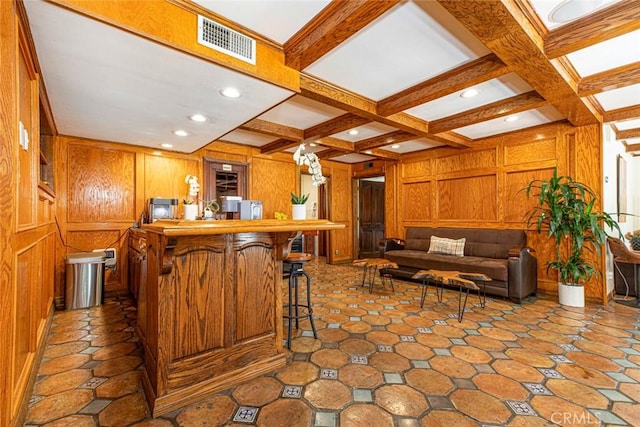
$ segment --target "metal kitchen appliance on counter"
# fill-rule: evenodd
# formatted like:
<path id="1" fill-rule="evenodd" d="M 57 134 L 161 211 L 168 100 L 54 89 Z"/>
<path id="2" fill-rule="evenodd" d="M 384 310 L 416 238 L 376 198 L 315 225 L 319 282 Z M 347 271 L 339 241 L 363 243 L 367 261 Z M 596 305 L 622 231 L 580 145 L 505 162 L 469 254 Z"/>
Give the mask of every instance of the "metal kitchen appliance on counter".
<path id="1" fill-rule="evenodd" d="M 160 198 L 150 198 L 149 201 L 148 208 L 149 222 L 153 222 L 159 219 L 176 219 L 178 216 L 177 212 L 178 204 L 178 199 Z"/>
<path id="2" fill-rule="evenodd" d="M 241 200 L 240 203 L 240 219 L 244 219 L 253 220 L 262 219 L 262 202 L 258 200 Z"/>

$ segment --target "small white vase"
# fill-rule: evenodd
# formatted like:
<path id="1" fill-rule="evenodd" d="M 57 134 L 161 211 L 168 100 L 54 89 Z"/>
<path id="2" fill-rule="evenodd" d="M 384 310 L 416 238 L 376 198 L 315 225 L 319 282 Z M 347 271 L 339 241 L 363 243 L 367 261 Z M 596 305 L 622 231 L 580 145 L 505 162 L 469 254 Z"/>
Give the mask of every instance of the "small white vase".
<path id="1" fill-rule="evenodd" d="M 186 220 L 196 220 L 196 218 L 198 214 L 198 205 L 196 204 L 191 204 L 189 205 L 183 205 L 183 219 Z"/>
<path id="2" fill-rule="evenodd" d="M 295 220 L 305 220 L 306 218 L 306 205 L 304 204 L 293 204 L 292 207 L 292 219 Z"/>
<path id="3" fill-rule="evenodd" d="M 559 304 L 572 307 L 585 307 L 584 286 L 578 285 L 569 285 L 558 283 L 558 290 Z"/>

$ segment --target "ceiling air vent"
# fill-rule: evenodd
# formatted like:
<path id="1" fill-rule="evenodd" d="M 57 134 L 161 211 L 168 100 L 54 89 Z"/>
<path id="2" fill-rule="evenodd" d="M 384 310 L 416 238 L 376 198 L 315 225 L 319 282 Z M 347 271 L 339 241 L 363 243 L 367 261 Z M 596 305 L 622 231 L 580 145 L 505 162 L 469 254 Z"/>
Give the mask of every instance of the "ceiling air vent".
<path id="1" fill-rule="evenodd" d="M 198 43 L 247 62 L 255 65 L 255 40 L 248 37 L 221 24 L 215 22 L 202 16 L 198 16 Z"/>

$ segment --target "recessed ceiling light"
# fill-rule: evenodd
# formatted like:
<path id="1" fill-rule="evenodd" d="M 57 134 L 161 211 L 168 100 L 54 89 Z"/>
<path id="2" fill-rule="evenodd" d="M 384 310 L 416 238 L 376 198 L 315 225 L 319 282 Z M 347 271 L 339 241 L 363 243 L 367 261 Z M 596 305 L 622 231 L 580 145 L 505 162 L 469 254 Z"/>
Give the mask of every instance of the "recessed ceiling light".
<path id="1" fill-rule="evenodd" d="M 171 144 L 167 143 L 163 143 L 160 145 L 164 148 L 171 148 L 174 146 Z"/>
<path id="2" fill-rule="evenodd" d="M 241 96 L 241 94 L 239 90 L 235 88 L 231 87 L 227 87 L 220 91 L 221 95 L 222 95 L 229 98 L 237 98 Z"/>
<path id="3" fill-rule="evenodd" d="M 566 23 L 588 14 L 599 8 L 603 2 L 603 0 L 565 0 L 555 7 L 549 14 L 549 21 L 556 23 Z"/>
<path id="4" fill-rule="evenodd" d="M 207 117 L 202 114 L 197 113 L 190 116 L 189 117 L 190 120 L 197 122 L 203 122 L 207 121 Z"/>
<path id="5" fill-rule="evenodd" d="M 460 95 L 460 97 L 465 98 L 470 98 L 475 96 L 480 92 L 476 89 L 470 89 L 463 91 Z"/>
<path id="6" fill-rule="evenodd" d="M 157 156 L 161 156 L 162 154 L 161 152 L 157 151 L 153 151 L 152 154 Z"/>
<path id="7" fill-rule="evenodd" d="M 318 145 L 314 143 L 309 143 L 309 146 L 311 147 L 315 147 Z"/>
<path id="8" fill-rule="evenodd" d="M 371 150 L 367 150 L 363 152 L 366 154 L 372 154 L 372 151 Z"/>
<path id="9" fill-rule="evenodd" d="M 172 133 L 178 136 L 184 137 L 189 135 L 186 131 L 182 130 L 176 130 Z"/>
<path id="10" fill-rule="evenodd" d="M 390 148 L 395 149 L 397 149 L 401 146 L 398 144 L 394 144 L 390 146 L 392 147 Z"/>
<path id="11" fill-rule="evenodd" d="M 359 134 L 359 131 L 357 129 L 353 129 L 348 131 L 348 134 L 354 136 Z"/>
<path id="12" fill-rule="evenodd" d="M 511 122 L 516 121 L 520 118 L 516 115 L 513 115 L 508 117 L 504 120 L 507 122 Z"/>

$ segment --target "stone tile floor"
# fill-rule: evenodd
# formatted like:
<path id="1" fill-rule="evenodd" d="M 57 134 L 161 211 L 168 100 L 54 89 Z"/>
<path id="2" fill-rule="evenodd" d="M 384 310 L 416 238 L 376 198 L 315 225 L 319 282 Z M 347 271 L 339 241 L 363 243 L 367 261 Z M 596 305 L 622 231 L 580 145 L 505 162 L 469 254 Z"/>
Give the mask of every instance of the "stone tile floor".
<path id="1" fill-rule="evenodd" d="M 26 425 L 67 426 L 197 426 L 214 425 L 303 426 L 397 426 L 455 426 L 640 425 L 640 310 L 613 303 L 607 306 L 589 305 L 583 309 L 560 307 L 553 298 L 532 298 L 520 305 L 497 298 L 488 298 L 486 309 L 479 306 L 477 297 L 472 295 L 462 323 L 457 320 L 458 292 L 446 289 L 441 305 L 430 287 L 424 309 L 420 309 L 420 285 L 395 280 L 395 292 L 378 284 L 371 294 L 361 286 L 362 269 L 347 265 L 330 266 L 318 258 L 306 266 L 313 279 L 313 303 L 319 339 L 313 339 L 308 323 L 303 323 L 292 343 L 288 366 L 158 418 L 150 418 L 140 381 L 142 358 L 135 331 L 136 313 L 134 302 L 128 298 L 109 298 L 102 307 L 56 313 L 27 413 Z"/>

